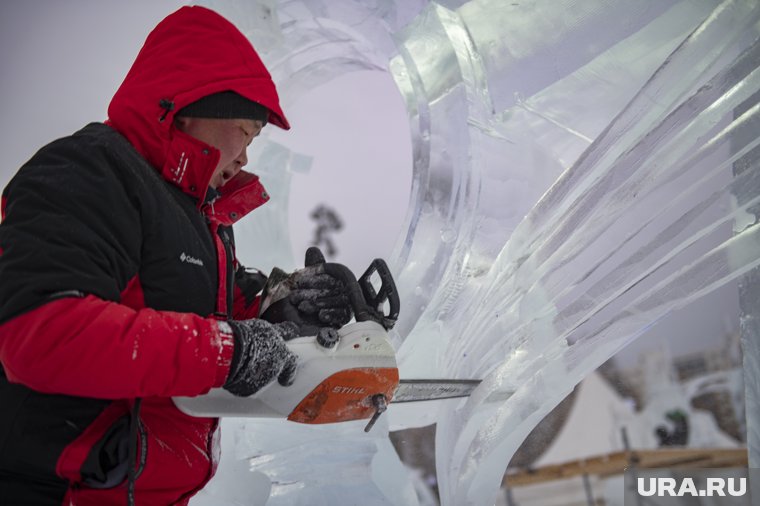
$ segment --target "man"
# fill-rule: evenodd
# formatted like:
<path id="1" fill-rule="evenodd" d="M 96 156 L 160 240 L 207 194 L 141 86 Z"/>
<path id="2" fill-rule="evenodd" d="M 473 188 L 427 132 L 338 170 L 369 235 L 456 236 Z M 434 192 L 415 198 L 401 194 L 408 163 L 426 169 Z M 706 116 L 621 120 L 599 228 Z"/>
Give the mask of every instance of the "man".
<path id="1" fill-rule="evenodd" d="M 108 122 L 92 124 L 45 147 L 20 169 L 3 193 L 0 242 L 0 503 L 46 505 L 183 504 L 214 475 L 218 419 L 188 417 L 175 408 L 170 397 L 199 395 L 220 386 L 241 397 L 251 395 L 270 382 L 291 383 L 296 372 L 296 358 L 284 342 L 298 334 L 299 324 L 259 315 L 259 296 L 267 277 L 244 269 L 235 258 L 231 225 L 269 198 L 256 176 L 241 169 L 247 162 L 247 147 L 267 123 L 289 129 L 272 79 L 250 43 L 232 24 L 211 10 L 198 6 L 181 8 L 154 28 L 110 105 Z M 294 314 L 299 321 L 338 327 L 352 318 L 341 283 L 320 272 L 321 255 L 312 252 L 311 266 L 286 278 L 295 306 L 278 314 Z"/>

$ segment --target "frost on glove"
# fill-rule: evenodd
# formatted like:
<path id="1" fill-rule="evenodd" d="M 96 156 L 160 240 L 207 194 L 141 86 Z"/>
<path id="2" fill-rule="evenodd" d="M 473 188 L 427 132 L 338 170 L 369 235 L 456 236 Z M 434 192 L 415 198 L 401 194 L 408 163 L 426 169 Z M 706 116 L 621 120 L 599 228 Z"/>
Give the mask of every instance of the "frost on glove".
<path id="1" fill-rule="evenodd" d="M 329 266 L 338 264 L 326 264 L 324 256 L 318 248 L 312 247 L 306 251 L 305 267 L 289 275 L 276 267 L 270 275 L 265 291 L 261 318 L 271 322 L 295 321 L 302 325 L 317 327 L 325 326 L 339 328 L 349 322 L 353 315 L 346 287 L 343 281 L 328 273 Z"/>
<path id="2" fill-rule="evenodd" d="M 286 386 L 292 384 L 295 378 L 297 357 L 284 342 L 298 336 L 299 329 L 297 324 L 290 322 L 272 324 L 263 320 L 252 319 L 241 321 L 232 321 L 226 322 L 231 326 L 235 345 L 229 374 L 223 388 L 237 396 L 250 396 L 277 378 L 281 385 Z"/>

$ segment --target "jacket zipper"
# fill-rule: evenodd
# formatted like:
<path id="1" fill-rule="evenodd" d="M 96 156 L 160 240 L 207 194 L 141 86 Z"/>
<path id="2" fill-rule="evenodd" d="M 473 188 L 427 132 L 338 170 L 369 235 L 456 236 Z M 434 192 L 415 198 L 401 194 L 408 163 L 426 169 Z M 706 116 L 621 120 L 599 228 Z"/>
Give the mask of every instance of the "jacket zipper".
<path id="1" fill-rule="evenodd" d="M 219 227 L 219 235 L 221 239 L 225 255 L 225 276 L 226 298 L 226 313 L 228 317 L 232 317 L 233 307 L 233 295 L 234 283 L 232 242 L 229 232 L 228 227 Z"/>
<path id="2" fill-rule="evenodd" d="M 228 262 L 228 250 L 220 235 L 220 226 L 218 222 L 211 221 L 210 217 L 203 215 L 215 246 L 217 261 L 217 284 L 218 284 L 216 297 L 214 317 L 221 320 L 229 319 L 230 315 L 229 306 L 229 302 L 227 299 L 228 270 L 227 266 Z"/>

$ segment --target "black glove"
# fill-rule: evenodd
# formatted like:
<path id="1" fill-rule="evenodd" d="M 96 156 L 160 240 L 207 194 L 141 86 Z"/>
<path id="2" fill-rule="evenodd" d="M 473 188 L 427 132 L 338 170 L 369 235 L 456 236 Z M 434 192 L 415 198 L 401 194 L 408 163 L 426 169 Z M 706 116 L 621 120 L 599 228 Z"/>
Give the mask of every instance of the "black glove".
<path id="1" fill-rule="evenodd" d="M 347 294 L 347 289 L 343 281 L 325 272 L 325 259 L 318 247 L 311 247 L 306 251 L 305 267 L 289 275 L 276 267 L 270 275 L 264 291 L 261 318 L 271 322 L 293 321 L 305 326 L 340 328 L 351 320 L 353 313 Z"/>
<path id="2" fill-rule="evenodd" d="M 234 339 L 234 351 L 229 374 L 223 388 L 238 396 L 250 396 L 277 378 L 281 385 L 286 386 L 292 384 L 295 378 L 297 357 L 284 342 L 298 336 L 299 329 L 297 324 L 290 322 L 274 324 L 258 319 L 248 320 L 227 322 L 231 327 Z"/>

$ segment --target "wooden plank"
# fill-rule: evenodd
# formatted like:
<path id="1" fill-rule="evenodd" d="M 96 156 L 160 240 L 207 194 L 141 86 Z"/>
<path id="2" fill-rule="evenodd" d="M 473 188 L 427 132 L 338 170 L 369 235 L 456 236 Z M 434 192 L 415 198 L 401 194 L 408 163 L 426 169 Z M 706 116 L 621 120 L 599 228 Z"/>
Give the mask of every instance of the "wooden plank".
<path id="1" fill-rule="evenodd" d="M 586 474 L 605 477 L 620 474 L 632 466 L 641 469 L 672 468 L 703 468 L 748 467 L 748 457 L 746 448 L 724 449 L 697 449 L 685 448 L 683 449 L 666 449 L 619 452 L 566 462 L 507 474 L 504 479 L 503 486 L 513 487 L 569 478 Z"/>

